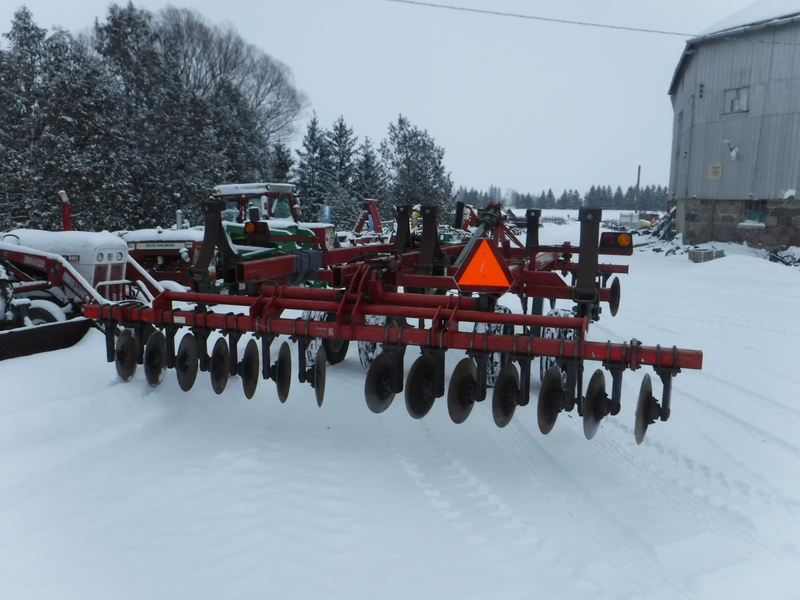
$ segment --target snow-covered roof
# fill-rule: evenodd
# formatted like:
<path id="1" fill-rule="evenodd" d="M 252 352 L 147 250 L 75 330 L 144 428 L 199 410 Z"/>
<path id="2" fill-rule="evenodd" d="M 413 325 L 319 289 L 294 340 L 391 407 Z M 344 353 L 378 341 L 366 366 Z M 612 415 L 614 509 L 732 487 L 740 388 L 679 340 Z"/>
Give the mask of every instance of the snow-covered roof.
<path id="1" fill-rule="evenodd" d="M 779 22 L 787 18 L 800 15 L 800 0 L 758 0 L 722 20 L 700 33 L 696 39 L 704 38 L 736 29 L 749 28 L 759 25 L 767 24 L 773 21 Z"/>
<path id="2" fill-rule="evenodd" d="M 294 189 L 294 184 L 274 183 L 262 183 L 250 183 L 224 184 L 215 186 L 212 192 L 215 196 L 267 194 L 268 192 L 291 193 Z"/>
<path id="3" fill-rule="evenodd" d="M 758 0 L 725 18 L 702 32 L 697 36 L 687 41 L 684 51 L 675 70 L 669 89 L 669 94 L 673 93 L 685 65 L 693 52 L 696 45 L 710 39 L 729 36 L 738 33 L 743 33 L 753 29 L 765 27 L 777 26 L 796 21 L 800 21 L 800 0 Z"/>
<path id="4" fill-rule="evenodd" d="M 204 232 L 204 227 L 194 227 L 190 229 L 165 229 L 157 228 L 117 232 L 120 237 L 127 242 L 141 242 L 166 241 L 173 242 L 194 241 L 199 242 L 203 240 Z"/>
<path id="5" fill-rule="evenodd" d="M 95 252 L 121 251 L 123 255 L 127 258 L 127 244 L 118 236 L 106 231 L 100 232 L 66 231 L 48 231 L 28 229 L 17 229 L 4 233 L 0 237 L 4 243 L 33 248 L 42 251 L 62 255 L 80 255 L 93 256 Z"/>

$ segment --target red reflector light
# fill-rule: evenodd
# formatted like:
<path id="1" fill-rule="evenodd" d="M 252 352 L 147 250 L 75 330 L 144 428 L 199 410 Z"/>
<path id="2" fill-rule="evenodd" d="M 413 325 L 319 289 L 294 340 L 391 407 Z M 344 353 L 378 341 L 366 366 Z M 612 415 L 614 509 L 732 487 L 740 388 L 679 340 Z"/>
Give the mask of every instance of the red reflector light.
<path id="1" fill-rule="evenodd" d="M 267 223 L 262 221 L 258 222 L 249 221 L 244 224 L 244 231 L 246 235 L 261 235 L 261 236 L 269 234 L 269 228 Z"/>
<path id="2" fill-rule="evenodd" d="M 601 236 L 600 245 L 606 247 L 613 246 L 617 246 L 617 235 L 614 233 L 603 233 Z"/>
<path id="3" fill-rule="evenodd" d="M 601 247 L 614 248 L 629 248 L 632 244 L 632 238 L 630 234 L 626 233 L 620 233 L 606 232 L 601 235 L 600 242 Z"/>

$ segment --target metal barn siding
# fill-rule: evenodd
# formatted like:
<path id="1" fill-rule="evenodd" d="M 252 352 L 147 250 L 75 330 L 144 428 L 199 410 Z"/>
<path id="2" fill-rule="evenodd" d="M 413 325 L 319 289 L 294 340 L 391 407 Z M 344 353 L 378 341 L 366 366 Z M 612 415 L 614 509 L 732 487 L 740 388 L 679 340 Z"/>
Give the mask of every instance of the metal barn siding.
<path id="1" fill-rule="evenodd" d="M 678 205 L 678 228 L 687 244 L 714 240 L 748 242 L 767 246 L 800 245 L 800 204 L 789 195 L 800 186 L 800 23 L 788 21 L 778 26 L 740 30 L 727 36 L 690 40 L 676 71 L 670 91 L 674 112 L 672 161 L 670 175 L 670 193 Z M 764 221 L 752 226 L 751 217 Z"/>

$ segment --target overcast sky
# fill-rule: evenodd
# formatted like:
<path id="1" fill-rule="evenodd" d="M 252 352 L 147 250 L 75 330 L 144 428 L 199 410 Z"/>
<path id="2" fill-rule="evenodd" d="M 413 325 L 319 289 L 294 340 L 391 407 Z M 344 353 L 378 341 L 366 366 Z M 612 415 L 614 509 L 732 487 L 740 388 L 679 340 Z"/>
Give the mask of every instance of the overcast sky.
<path id="1" fill-rule="evenodd" d="M 635 185 L 638 166 L 642 169 L 642 184 L 668 184 L 673 111 L 666 91 L 688 37 L 562 23 L 382 0 L 138 0 L 134 5 L 154 11 L 170 5 L 195 9 L 211 23 L 231 23 L 242 36 L 291 68 L 298 88 L 305 92 L 323 127 L 328 128 L 342 115 L 360 139 L 368 136 L 377 144 L 401 113 L 445 149 L 445 165 L 456 186 L 486 190 L 491 185 L 534 194 L 551 187 L 557 195 L 566 188 L 584 193 L 591 185 Z M 631 0 L 429 0 L 435 4 L 543 18 L 692 34 L 699 33 L 749 4 L 752 0 L 673 0 L 657 2 Z M 8 32 L 16 8 L 27 5 L 39 27 L 60 26 L 76 34 L 106 17 L 109 0 L 5 0 L 0 7 L 0 32 Z M 297 144 L 305 131 L 305 121 L 298 124 Z"/>

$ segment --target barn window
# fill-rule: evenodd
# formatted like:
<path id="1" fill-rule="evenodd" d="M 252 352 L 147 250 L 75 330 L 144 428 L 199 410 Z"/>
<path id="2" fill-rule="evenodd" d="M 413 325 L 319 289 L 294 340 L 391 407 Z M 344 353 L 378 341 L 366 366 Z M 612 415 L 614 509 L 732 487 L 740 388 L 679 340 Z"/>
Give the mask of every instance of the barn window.
<path id="1" fill-rule="evenodd" d="M 724 100 L 723 113 L 731 113 L 744 112 L 748 110 L 748 95 L 749 87 L 739 87 L 741 88 L 736 88 L 725 90 L 724 95 Z"/>
<path id="2" fill-rule="evenodd" d="M 750 221 L 764 223 L 767 215 L 767 204 L 766 200 L 751 200 L 745 202 L 745 220 Z"/>

